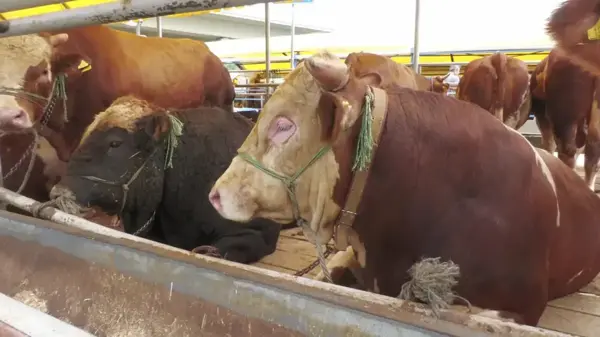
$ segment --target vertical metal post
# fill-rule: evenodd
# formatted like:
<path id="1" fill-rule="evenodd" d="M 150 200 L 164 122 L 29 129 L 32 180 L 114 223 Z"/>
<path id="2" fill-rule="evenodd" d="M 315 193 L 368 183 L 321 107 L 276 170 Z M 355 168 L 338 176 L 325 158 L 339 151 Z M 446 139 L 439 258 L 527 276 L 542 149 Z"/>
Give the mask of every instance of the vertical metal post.
<path id="1" fill-rule="evenodd" d="M 139 19 L 138 21 L 137 19 L 136 34 L 138 36 L 142 35 L 141 34 L 141 31 L 143 20 Z"/>
<path id="2" fill-rule="evenodd" d="M 269 84 L 271 75 L 270 73 L 271 69 L 270 58 L 270 19 L 270 3 L 266 1 L 265 6 L 265 67 L 266 65 L 265 72 L 266 70 L 265 80 L 266 84 Z M 267 86 L 266 90 L 267 96 L 270 95 L 270 88 Z"/>
<path id="3" fill-rule="evenodd" d="M 291 43 L 290 50 L 291 54 L 290 67 L 292 70 L 295 69 L 295 44 L 294 46 L 295 38 L 295 5 L 293 2 L 291 5 Z"/>
<path id="4" fill-rule="evenodd" d="M 420 0 L 415 0 L 415 4 L 416 6 L 415 11 L 415 15 L 414 38 L 413 55 L 412 65 L 413 63 L 413 68 L 415 72 L 420 73 L 419 57 L 420 53 L 419 46 L 419 38 L 420 16 Z"/>
<path id="5" fill-rule="evenodd" d="M 162 38 L 163 36 L 163 26 L 162 17 L 156 17 L 157 27 L 157 29 L 158 37 Z"/>

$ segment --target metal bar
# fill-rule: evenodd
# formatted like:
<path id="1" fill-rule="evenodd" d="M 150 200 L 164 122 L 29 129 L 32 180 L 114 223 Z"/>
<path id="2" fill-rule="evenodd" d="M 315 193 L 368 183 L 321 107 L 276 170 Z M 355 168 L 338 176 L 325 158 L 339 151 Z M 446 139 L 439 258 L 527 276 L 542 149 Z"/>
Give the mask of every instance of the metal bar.
<path id="1" fill-rule="evenodd" d="M 270 27 L 270 3 L 266 1 L 265 5 L 265 63 L 266 67 L 265 71 L 266 71 L 265 81 L 268 85 L 270 83 L 271 73 L 271 68 L 270 61 L 271 63 L 270 46 L 270 38 L 271 34 Z M 267 93 L 270 93 L 268 89 Z"/>
<path id="2" fill-rule="evenodd" d="M 162 16 L 161 18 L 160 16 L 156 18 L 157 25 L 157 29 L 158 37 L 162 38 L 163 36 L 163 25 Z"/>
<path id="3" fill-rule="evenodd" d="M 34 7 L 41 6 L 56 4 L 60 4 L 63 0 L 2 0 L 0 3 L 0 12 L 7 12 L 30 8 Z"/>
<path id="4" fill-rule="evenodd" d="M 30 337 L 93 337 L 93 335 L 73 325 L 69 324 L 19 301 L 0 293 L 0 322 L 4 322 L 13 328 L 25 334 Z"/>
<path id="5" fill-rule="evenodd" d="M 95 231 L 99 230 L 104 232 L 108 231 L 112 231 L 112 229 L 100 226 L 97 224 L 76 216 L 68 214 L 52 207 L 42 208 L 39 214 L 41 218 L 65 225 L 70 226 L 75 226 L 81 228 L 91 229 L 101 227 Z M 33 205 L 39 204 L 34 200 L 21 195 L 0 186 L 0 202 L 8 204 L 28 212 L 32 212 Z"/>
<path id="6" fill-rule="evenodd" d="M 295 38 L 295 5 L 293 2 L 291 5 L 291 39 L 290 54 L 291 52 L 290 67 L 291 69 L 295 69 L 295 44 L 294 46 Z"/>
<path id="7" fill-rule="evenodd" d="M 419 59 L 420 52 L 419 47 L 419 38 L 420 16 L 420 0 L 415 0 L 415 4 L 416 6 L 415 11 L 415 15 L 414 38 L 414 44 L 412 54 L 413 58 L 412 65 L 414 71 L 420 74 Z"/>
<path id="8" fill-rule="evenodd" d="M 236 87 L 243 88 L 262 87 L 277 87 L 281 84 L 274 83 L 270 83 L 268 84 L 239 84 L 234 86 Z"/>
<path id="9" fill-rule="evenodd" d="M 203 0 L 145 0 L 143 1 L 134 1 L 131 5 L 124 6 L 119 2 L 114 2 L 33 16 L 0 22 L 0 37 L 22 35 L 48 31 L 64 30 L 76 27 L 126 21 L 139 18 L 148 18 L 158 16 L 164 16 L 189 12 L 250 5 L 275 1 L 273 0 L 213 0 L 209 1 Z"/>

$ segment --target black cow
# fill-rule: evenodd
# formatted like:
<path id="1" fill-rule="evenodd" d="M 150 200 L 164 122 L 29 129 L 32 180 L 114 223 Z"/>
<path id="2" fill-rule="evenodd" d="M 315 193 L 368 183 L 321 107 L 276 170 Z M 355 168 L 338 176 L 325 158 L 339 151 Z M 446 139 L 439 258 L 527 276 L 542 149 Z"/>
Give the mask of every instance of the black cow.
<path id="1" fill-rule="evenodd" d="M 78 203 L 87 206 L 98 206 L 111 215 L 120 214 L 126 232 L 131 233 L 141 230 L 147 238 L 187 250 L 200 246 L 199 252 L 218 255 L 228 260 L 244 263 L 252 263 L 275 251 L 281 225 L 259 218 L 249 227 L 243 227 L 221 217 L 206 198 L 214 182 L 224 172 L 252 127 L 252 123 L 242 116 L 214 107 L 206 107 L 168 112 L 136 98 L 128 96 L 117 99 L 107 110 L 99 114 L 86 131 L 80 144 L 70 160 L 66 175 L 51 193 L 52 199 L 61 196 L 76 199 Z M 176 135 L 178 120 L 183 123 L 180 136 Z"/>

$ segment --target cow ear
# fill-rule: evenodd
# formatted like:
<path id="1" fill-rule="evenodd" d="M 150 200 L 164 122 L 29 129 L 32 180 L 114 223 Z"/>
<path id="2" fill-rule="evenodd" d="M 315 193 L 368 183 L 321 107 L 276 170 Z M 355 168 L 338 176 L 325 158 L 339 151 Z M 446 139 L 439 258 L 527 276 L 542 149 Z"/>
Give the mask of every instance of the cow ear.
<path id="1" fill-rule="evenodd" d="M 373 72 L 371 72 L 361 77 L 360 79 L 364 84 L 376 87 L 380 87 L 383 81 L 383 80 L 380 74 Z"/>
<path id="2" fill-rule="evenodd" d="M 357 107 L 348 100 L 339 94 L 328 92 L 324 92 L 320 99 L 317 111 L 322 125 L 322 140 L 328 142 L 334 142 L 339 137 L 340 133 L 352 126 L 356 116 L 358 116 Z"/>
<path id="3" fill-rule="evenodd" d="M 61 55 L 53 55 L 51 62 L 51 70 L 53 74 L 66 74 L 70 78 L 77 77 L 86 72 L 92 70 L 91 60 L 86 56 L 76 53 L 71 54 Z"/>
<path id="4" fill-rule="evenodd" d="M 169 131 L 171 126 L 171 122 L 166 112 L 162 112 L 160 113 L 148 116 L 144 126 L 145 132 L 151 139 L 155 141 L 159 141 L 163 139 L 164 135 Z"/>

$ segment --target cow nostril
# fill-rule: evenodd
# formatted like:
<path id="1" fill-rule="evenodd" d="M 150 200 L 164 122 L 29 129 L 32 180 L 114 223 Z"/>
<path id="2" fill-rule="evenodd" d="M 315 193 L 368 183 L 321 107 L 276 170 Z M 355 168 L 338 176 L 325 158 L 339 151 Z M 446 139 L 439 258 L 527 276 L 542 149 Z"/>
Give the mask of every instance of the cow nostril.
<path id="1" fill-rule="evenodd" d="M 220 210 L 221 210 L 222 207 L 221 202 L 221 197 L 219 192 L 215 189 L 209 193 L 209 200 L 215 209 Z"/>

